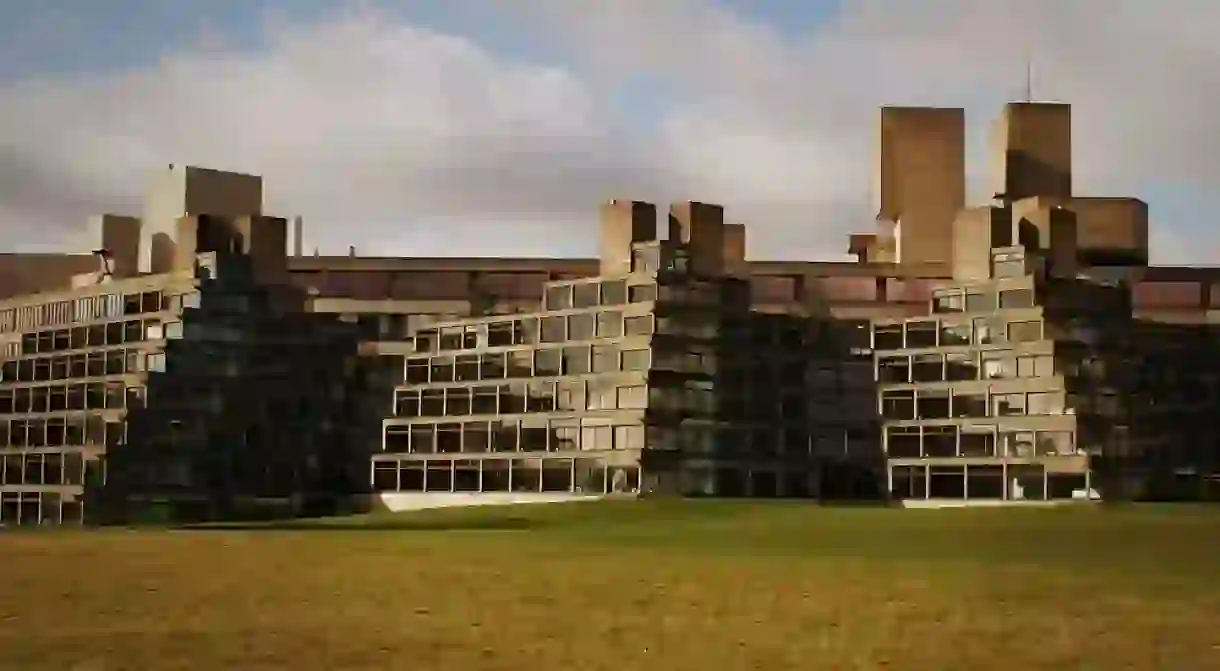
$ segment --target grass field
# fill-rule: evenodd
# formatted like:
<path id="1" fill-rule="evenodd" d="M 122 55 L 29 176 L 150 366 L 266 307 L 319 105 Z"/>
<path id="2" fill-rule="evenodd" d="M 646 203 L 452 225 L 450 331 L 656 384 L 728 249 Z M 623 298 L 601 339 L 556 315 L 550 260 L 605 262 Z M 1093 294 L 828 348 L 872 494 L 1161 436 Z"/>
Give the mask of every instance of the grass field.
<path id="1" fill-rule="evenodd" d="M 320 522 L 285 529 L 37 532 L 0 534 L 0 668 L 97 669 L 495 669 L 566 670 L 913 669 L 918 671 L 1068 669 L 1220 670 L 1220 510 L 1192 508 L 945 510 L 821 509 L 798 503 L 622 502 L 429 512 Z"/>

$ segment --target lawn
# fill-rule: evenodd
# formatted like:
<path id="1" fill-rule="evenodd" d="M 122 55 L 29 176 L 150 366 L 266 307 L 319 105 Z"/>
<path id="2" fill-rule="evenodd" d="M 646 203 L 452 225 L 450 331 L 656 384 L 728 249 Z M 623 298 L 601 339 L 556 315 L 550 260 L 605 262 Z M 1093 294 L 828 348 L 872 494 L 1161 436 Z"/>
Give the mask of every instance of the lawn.
<path id="1" fill-rule="evenodd" d="M 6 533 L 0 540 L 0 668 L 97 669 L 414 669 L 644 670 L 912 669 L 917 671 L 1071 669 L 1220 670 L 1220 510 L 1183 507 L 907 511 L 863 508 L 819 508 L 796 503 L 618 502 L 430 512 L 324 521 L 285 528 Z"/>

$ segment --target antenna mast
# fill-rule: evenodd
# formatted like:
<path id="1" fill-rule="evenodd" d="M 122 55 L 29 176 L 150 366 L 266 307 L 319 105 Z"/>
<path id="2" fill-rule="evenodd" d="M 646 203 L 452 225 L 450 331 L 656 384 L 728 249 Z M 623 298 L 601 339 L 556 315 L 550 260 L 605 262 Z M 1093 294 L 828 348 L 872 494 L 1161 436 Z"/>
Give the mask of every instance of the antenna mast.
<path id="1" fill-rule="evenodd" d="M 1033 90 L 1032 92 L 1033 82 L 1032 55 L 1032 47 L 1027 46 L 1025 52 L 1025 64 L 1026 74 L 1025 81 L 1025 102 L 1033 102 Z"/>

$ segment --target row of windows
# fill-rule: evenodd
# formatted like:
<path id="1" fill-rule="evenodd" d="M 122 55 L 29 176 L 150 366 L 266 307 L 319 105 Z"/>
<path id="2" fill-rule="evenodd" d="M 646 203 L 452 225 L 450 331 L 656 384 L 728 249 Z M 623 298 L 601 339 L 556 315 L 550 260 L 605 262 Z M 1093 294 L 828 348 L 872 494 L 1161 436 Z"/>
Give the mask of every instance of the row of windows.
<path id="1" fill-rule="evenodd" d="M 545 310 L 559 310 L 589 308 L 601 305 L 621 305 L 629 302 L 638 303 L 656 300 L 657 294 L 657 285 L 649 283 L 628 285 L 627 280 L 608 280 L 599 282 L 589 281 L 567 284 L 550 285 L 545 288 L 543 304 Z"/>
<path id="2" fill-rule="evenodd" d="M 913 420 L 1038 415 L 1060 415 L 1069 412 L 1065 403 L 1065 393 L 1060 391 L 1018 392 L 991 393 L 987 392 L 963 392 L 947 389 L 935 390 L 892 390 L 881 393 L 881 416 L 888 420 Z"/>
<path id="3" fill-rule="evenodd" d="M 79 349 L 157 340 L 167 337 L 181 337 L 182 322 L 171 322 L 163 325 L 160 319 L 147 319 L 110 322 L 84 327 L 50 330 L 23 334 L 20 341 L 7 343 L 3 353 L 6 358 L 52 353 Z"/>
<path id="4" fill-rule="evenodd" d="M 897 324 L 877 324 L 873 330 L 873 349 L 878 350 L 889 350 L 930 348 L 944 346 L 961 346 L 973 344 L 996 344 L 1040 341 L 1043 337 L 1043 320 L 1024 320 L 1007 322 L 993 318 L 977 318 L 966 322 L 927 320 L 910 321 Z"/>
<path id="5" fill-rule="evenodd" d="M 117 294 L 89 296 L 37 305 L 0 310 L 0 332 L 26 331 L 48 326 L 113 318 L 118 316 L 154 313 L 164 309 L 164 298 L 161 290 L 123 295 Z"/>
<path id="6" fill-rule="evenodd" d="M 103 416 L 94 414 L 76 416 L 10 420 L 0 419 L 0 447 L 24 448 L 103 446 L 121 443 L 126 436 L 126 423 L 119 421 L 107 422 Z"/>
<path id="7" fill-rule="evenodd" d="M 955 289 L 938 291 L 933 297 L 931 303 L 932 312 L 937 314 L 958 313 L 993 312 L 998 309 L 1026 308 L 1035 306 L 1035 294 L 1032 288 L 1015 288 L 996 292 L 983 289 Z"/>
<path id="8" fill-rule="evenodd" d="M 622 311 L 605 311 L 539 318 L 527 317 L 515 320 L 463 326 L 443 327 L 438 331 L 420 332 L 414 338 L 414 352 L 421 353 L 467 350 L 484 347 L 498 347 L 538 343 L 555 343 L 652 334 L 654 317 L 650 314 L 625 317 Z"/>
<path id="9" fill-rule="evenodd" d="M 31 485 L 35 486 L 58 485 L 81 485 L 85 482 L 86 472 L 86 461 L 81 453 L 77 451 L 58 453 L 11 453 L 0 456 L 0 485 Z M 91 466 L 97 466 L 94 461 Z"/>
<path id="10" fill-rule="evenodd" d="M 920 427 L 885 427 L 885 448 L 888 458 L 910 458 L 997 457 L 1025 458 L 1076 454 L 1075 435 L 1073 431 L 1003 431 L 993 427 L 973 426 L 964 428 L 953 425 L 927 425 Z"/>
<path id="11" fill-rule="evenodd" d="M 392 453 L 426 453 L 545 452 L 549 451 L 639 449 L 644 448 L 644 426 L 637 424 L 611 425 L 603 423 L 581 425 L 570 420 L 559 420 L 548 425 L 546 420 L 527 420 L 520 421 L 483 421 L 433 424 L 389 425 L 385 427 L 383 450 Z"/>
<path id="12" fill-rule="evenodd" d="M 37 382 L 136 373 L 145 370 L 146 354 L 140 350 L 115 348 L 107 350 L 76 354 L 21 359 L 6 361 L 0 364 L 0 382 L 6 383 L 19 382 Z"/>
<path id="13" fill-rule="evenodd" d="M 95 382 L 97 383 L 19 387 L 0 390 L 0 415 L 110 409 L 123 409 L 143 406 L 144 387 L 127 387 L 121 382 Z"/>
<path id="14" fill-rule="evenodd" d="M 463 453 L 641 449 L 678 450 L 691 454 L 775 456 L 782 454 L 831 456 L 865 452 L 867 440 L 841 431 L 813 433 L 803 429 L 790 429 L 735 427 L 677 428 L 658 426 L 645 427 L 636 424 L 614 425 L 587 420 L 582 423 L 570 420 L 524 419 L 519 422 L 513 420 L 485 422 L 414 423 L 409 425 L 389 425 L 385 427 L 383 450 L 392 453 Z"/>
<path id="15" fill-rule="evenodd" d="M 410 417 L 430 417 L 527 413 L 540 412 L 629 409 L 645 409 L 648 403 L 648 387 L 641 385 L 626 385 L 618 386 L 592 381 L 587 384 L 583 381 L 535 381 L 530 383 L 402 390 L 396 391 L 394 409 L 395 416 Z"/>
<path id="16" fill-rule="evenodd" d="M 637 349 L 621 350 L 617 344 L 587 345 L 454 356 L 436 356 L 428 358 L 408 359 L 405 365 L 405 381 L 409 384 L 438 383 L 553 376 L 569 374 L 604 373 L 648 370 L 651 358 L 649 349 Z"/>
<path id="17" fill-rule="evenodd" d="M 1048 377 L 1054 375 L 1055 361 L 1052 355 L 1028 355 L 1018 356 L 1006 351 L 984 351 L 986 352 L 935 353 L 919 354 L 908 356 L 880 356 L 877 361 L 876 379 L 880 384 L 891 384 L 951 381 Z"/>

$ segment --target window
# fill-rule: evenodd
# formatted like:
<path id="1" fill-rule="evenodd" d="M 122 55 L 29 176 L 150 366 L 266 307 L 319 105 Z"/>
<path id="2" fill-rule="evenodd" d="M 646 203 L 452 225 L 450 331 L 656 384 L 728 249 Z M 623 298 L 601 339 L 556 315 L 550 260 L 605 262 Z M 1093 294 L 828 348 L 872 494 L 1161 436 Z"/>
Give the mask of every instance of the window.
<path id="1" fill-rule="evenodd" d="M 595 315 L 590 313 L 570 315 L 568 318 L 568 330 L 567 339 L 574 341 L 592 340 L 595 335 Z"/>
<path id="2" fill-rule="evenodd" d="M 1008 324 L 1007 337 L 1010 342 L 1033 342 L 1042 339 L 1042 326 L 1040 321 L 1024 321 L 1022 322 L 1012 322 Z"/>
<path id="3" fill-rule="evenodd" d="M 607 281 L 601 284 L 601 303 L 604 305 L 619 305 L 627 302 L 627 286 L 625 281 L 621 280 Z"/>
<path id="4" fill-rule="evenodd" d="M 952 414 L 954 418 L 987 417 L 988 404 L 986 394 L 954 394 L 952 397 Z"/>
<path id="5" fill-rule="evenodd" d="M 621 312 L 615 311 L 608 311 L 597 314 L 597 337 L 602 338 L 613 338 L 623 336 L 623 316 Z"/>
<path id="6" fill-rule="evenodd" d="M 154 352 L 148 354 L 146 358 L 148 372 L 166 372 L 166 354 L 162 352 Z"/>
<path id="7" fill-rule="evenodd" d="M 649 369 L 650 351 L 646 349 L 639 349 L 637 350 L 626 350 L 622 352 L 622 369 L 625 371 L 643 371 Z"/>
<path id="8" fill-rule="evenodd" d="M 1022 277 L 1026 275 L 1026 269 L 1024 259 L 1001 260 L 998 255 L 992 265 L 992 276 L 995 278 L 1011 278 Z"/>
<path id="9" fill-rule="evenodd" d="M 973 329 L 974 338 L 976 344 L 999 344 L 1004 342 L 1004 330 L 1001 324 L 997 329 L 997 325 L 990 320 L 986 319 L 975 319 Z"/>
<path id="10" fill-rule="evenodd" d="M 572 306 L 575 308 L 586 308 L 598 305 L 598 293 L 599 285 L 596 283 L 591 282 L 574 285 L 573 290 Z"/>
<path id="11" fill-rule="evenodd" d="M 615 372 L 619 371 L 619 353 L 617 345 L 595 345 L 592 350 L 592 372 L 597 373 L 602 373 Z"/>
<path id="12" fill-rule="evenodd" d="M 891 325 L 878 325 L 874 327 L 873 342 L 873 347 L 878 350 L 894 350 L 903 348 L 903 328 L 901 324 L 895 324 Z"/>
<path id="13" fill-rule="evenodd" d="M 946 354 L 945 379 L 951 381 L 965 381 L 978 379 L 979 369 L 978 362 L 975 354 L 955 353 Z"/>
<path id="14" fill-rule="evenodd" d="M 916 400 L 917 419 L 944 419 L 950 417 L 950 398 L 948 390 L 925 390 L 918 393 Z"/>
<path id="15" fill-rule="evenodd" d="M 541 349 L 536 351 L 534 355 L 534 374 L 537 376 L 543 376 L 560 375 L 562 367 L 562 351 L 556 348 L 554 349 Z"/>
<path id="16" fill-rule="evenodd" d="M 907 357 L 886 357 L 878 360 L 877 381 L 883 383 L 904 383 L 910 381 L 910 359 Z"/>
<path id="17" fill-rule="evenodd" d="M 940 345 L 946 346 L 969 345 L 972 332 L 970 323 L 960 324 L 956 324 L 942 323 L 940 329 Z"/>
<path id="18" fill-rule="evenodd" d="M 565 319 L 562 317 L 549 317 L 541 319 L 541 328 L 540 341 L 546 343 L 562 342 L 565 338 Z"/>
<path id="19" fill-rule="evenodd" d="M 1039 393 L 1028 393 L 1026 411 L 1029 415 L 1045 415 L 1062 414 L 1063 410 L 1062 395 L 1055 392 L 1043 392 Z"/>
<path id="20" fill-rule="evenodd" d="M 924 354 L 913 357 L 911 368 L 912 381 L 917 382 L 927 382 L 942 381 L 944 378 L 943 365 L 941 355 L 937 354 Z"/>
<path id="21" fill-rule="evenodd" d="M 557 286 L 548 286 L 545 290 L 545 309 L 550 310 L 558 310 L 572 308 L 572 297 L 570 285 L 559 285 Z"/>
<path id="22" fill-rule="evenodd" d="M 984 379 L 1006 379 L 1016 377 L 1016 365 L 1015 358 L 1011 356 L 984 353 L 982 361 L 982 373 Z"/>
<path id="23" fill-rule="evenodd" d="M 1032 289 L 1013 289 L 1009 290 L 1001 291 L 999 295 L 1001 309 L 1020 308 L 1024 308 L 1033 307 L 1035 303 L 1034 298 L 1034 293 Z"/>
<path id="24" fill-rule="evenodd" d="M 656 285 L 650 284 L 641 284 L 628 287 L 628 294 L 629 302 L 636 303 L 655 301 L 657 296 L 657 289 Z"/>
<path id="25" fill-rule="evenodd" d="M 643 315 L 624 318 L 624 331 L 625 335 L 630 336 L 644 335 L 651 334 L 653 330 L 653 320 L 652 315 Z"/>
<path id="26" fill-rule="evenodd" d="M 648 396 L 647 391 L 647 386 L 635 386 L 619 387 L 617 390 L 617 407 L 621 409 L 642 409 L 646 408 Z"/>
<path id="27" fill-rule="evenodd" d="M 881 400 L 881 411 L 884 419 L 903 420 L 913 419 L 915 415 L 914 391 L 904 390 L 902 391 L 889 391 L 883 392 Z"/>
<path id="28" fill-rule="evenodd" d="M 992 397 L 992 405 L 993 415 L 998 416 L 1003 416 L 1022 415 L 1026 414 L 1025 394 L 1019 393 L 1012 394 L 1000 394 Z"/>
<path id="29" fill-rule="evenodd" d="M 590 372 L 590 348 L 587 346 L 579 346 L 577 347 L 567 347 L 563 349 L 563 360 L 564 374 L 584 374 Z"/>
<path id="30" fill-rule="evenodd" d="M 966 312 L 987 312 L 996 310 L 996 298 L 994 293 L 974 292 L 969 291 L 966 293 L 965 308 Z"/>
<path id="31" fill-rule="evenodd" d="M 936 322 L 930 321 L 922 321 L 918 322 L 908 322 L 906 325 L 906 348 L 918 348 L 935 347 L 937 343 L 937 326 Z"/>
<path id="32" fill-rule="evenodd" d="M 961 292 L 954 292 L 940 295 L 935 295 L 932 300 L 932 309 L 934 313 L 951 313 L 962 312 L 964 308 L 964 301 Z"/>

